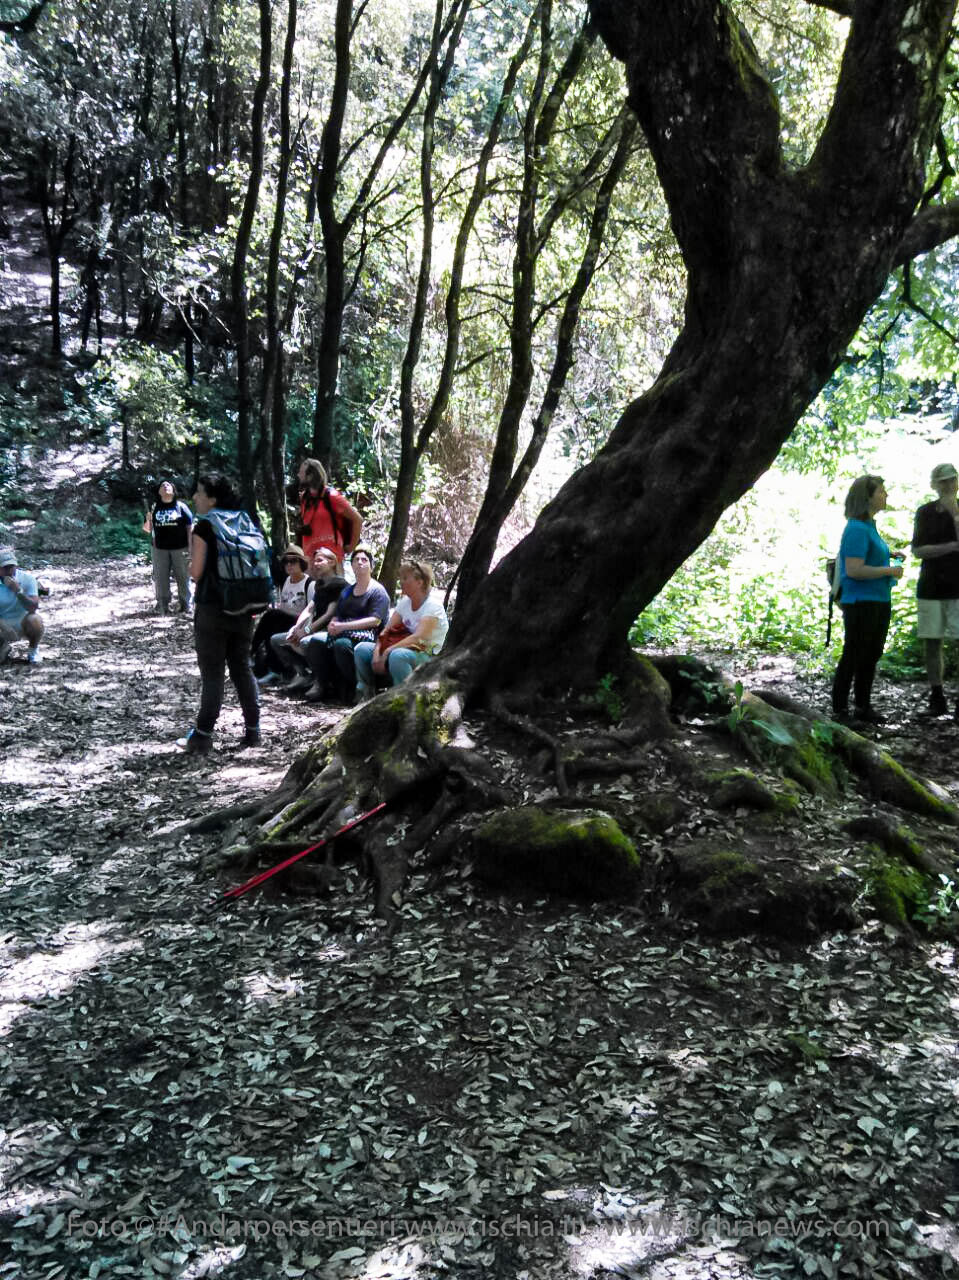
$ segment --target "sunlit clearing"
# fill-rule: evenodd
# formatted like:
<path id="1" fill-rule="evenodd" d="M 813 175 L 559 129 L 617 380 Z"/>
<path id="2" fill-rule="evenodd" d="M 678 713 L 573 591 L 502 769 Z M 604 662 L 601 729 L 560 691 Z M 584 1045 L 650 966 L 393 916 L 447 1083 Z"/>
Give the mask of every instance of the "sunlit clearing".
<path id="1" fill-rule="evenodd" d="M 78 975 L 95 967 L 107 955 L 141 949 L 141 943 L 134 941 L 113 943 L 103 940 L 91 939 L 68 947 L 56 953 L 37 952 L 13 966 L 0 984 L 0 1035 L 5 1035 L 19 1017 L 30 1011 L 31 1005 L 23 1002 L 59 996 L 72 987 Z"/>
<path id="2" fill-rule="evenodd" d="M 303 990 L 303 982 L 275 974 L 263 973 L 246 976 L 244 983 L 248 997 L 252 1000 L 270 1000 L 276 1002 L 298 994 Z"/>
<path id="3" fill-rule="evenodd" d="M 666 1229 L 669 1219 L 642 1218 L 598 1224 L 572 1237 L 569 1258 L 573 1274 L 589 1278 L 597 1274 L 626 1274 L 628 1268 L 642 1266 L 642 1272 L 650 1280 L 670 1280 L 678 1274 L 709 1276 L 711 1280 L 754 1280 L 754 1274 L 746 1257 L 730 1242 L 711 1244 L 690 1242 L 679 1234 Z"/>
<path id="4" fill-rule="evenodd" d="M 200 1277 L 205 1277 L 222 1274 L 231 1263 L 238 1260 L 244 1256 L 246 1249 L 245 1245 L 232 1246 L 223 1246 L 210 1250 L 203 1251 L 187 1268 L 177 1273 L 181 1280 L 196 1280 Z"/>
<path id="5" fill-rule="evenodd" d="M 21 1186 L 15 1190 L 11 1190 L 5 1194 L 0 1193 L 0 1214 L 9 1215 L 20 1215 L 41 1205 L 59 1201 L 63 1198 L 61 1190 L 49 1189 L 45 1190 L 38 1186 L 31 1184 Z"/>
<path id="6" fill-rule="evenodd" d="M 374 1253 L 367 1261 L 366 1268 L 359 1276 L 357 1280 L 408 1280 L 420 1274 L 420 1268 L 429 1266 L 430 1258 L 420 1242 L 405 1242 L 390 1244 Z"/>

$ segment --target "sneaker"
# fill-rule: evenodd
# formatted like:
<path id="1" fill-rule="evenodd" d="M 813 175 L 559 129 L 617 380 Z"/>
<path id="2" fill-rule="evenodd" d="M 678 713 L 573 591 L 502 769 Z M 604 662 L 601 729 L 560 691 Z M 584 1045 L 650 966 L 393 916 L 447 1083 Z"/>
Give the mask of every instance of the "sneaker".
<path id="1" fill-rule="evenodd" d="M 40 665 L 43 660 L 42 656 L 36 647 L 32 647 L 28 649 L 27 656 L 27 663 L 34 666 Z"/>
<path id="2" fill-rule="evenodd" d="M 292 678 L 284 687 L 285 692 L 292 693 L 297 693 L 305 691 L 311 688 L 315 683 L 310 675 L 300 675 Z"/>
<path id="3" fill-rule="evenodd" d="M 311 683 L 310 687 L 305 694 L 305 700 L 312 703 L 325 701 L 325 691 L 324 687 L 319 681 Z"/>
<path id="4" fill-rule="evenodd" d="M 177 740 L 176 745 L 188 754 L 208 754 L 212 748 L 212 735 L 199 732 L 195 727 L 190 729 L 186 736 Z"/>
<path id="5" fill-rule="evenodd" d="M 262 739 L 259 727 L 252 728 L 248 726 L 245 729 L 244 734 L 239 743 L 240 748 L 255 748 L 262 745 Z"/>
<path id="6" fill-rule="evenodd" d="M 277 673 L 271 671 L 257 678 L 257 684 L 261 687 L 265 687 L 280 682 L 281 678 Z"/>
<path id="7" fill-rule="evenodd" d="M 936 717 L 940 716 L 947 715 L 949 711 L 948 703 L 941 686 L 931 690 L 929 698 L 929 714 Z"/>
<path id="8" fill-rule="evenodd" d="M 5 663 L 9 657 L 12 649 L 12 642 L 8 640 L 0 641 L 0 664 Z"/>

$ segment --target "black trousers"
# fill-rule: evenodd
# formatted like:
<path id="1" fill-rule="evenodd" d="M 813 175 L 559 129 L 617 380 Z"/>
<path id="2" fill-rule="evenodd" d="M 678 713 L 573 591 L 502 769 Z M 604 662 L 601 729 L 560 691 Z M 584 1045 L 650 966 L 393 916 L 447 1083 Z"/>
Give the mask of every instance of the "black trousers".
<path id="1" fill-rule="evenodd" d="M 869 706 L 876 667 L 882 654 L 891 619 L 891 606 L 890 602 L 863 601 L 841 606 L 844 620 L 844 641 L 842 653 L 834 677 L 832 692 L 833 711 L 840 712 L 847 710 L 850 688 L 854 690 L 855 707 L 863 709 Z"/>
<path id="2" fill-rule="evenodd" d="M 259 723 L 258 688 L 252 672 L 250 646 L 254 624 L 251 616 L 229 616 L 215 605 L 199 604 L 195 608 L 194 625 L 196 654 L 201 678 L 201 694 L 196 726 L 202 733 L 212 733 L 222 706 L 226 667 L 236 689 L 243 713 L 245 725 L 249 728 L 257 728 Z"/>

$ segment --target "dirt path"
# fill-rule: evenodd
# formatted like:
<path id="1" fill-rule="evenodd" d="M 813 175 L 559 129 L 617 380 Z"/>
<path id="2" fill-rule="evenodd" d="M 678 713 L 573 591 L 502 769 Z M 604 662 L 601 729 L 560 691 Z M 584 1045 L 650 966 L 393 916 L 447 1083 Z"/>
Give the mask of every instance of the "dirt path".
<path id="1" fill-rule="evenodd" d="M 370 916 L 370 888 L 354 868 L 341 868 L 328 899 L 252 896 L 227 913 L 202 915 L 211 885 L 197 883 L 193 866 L 209 846 L 182 833 L 183 822 L 217 805 L 270 787 L 323 723 L 323 713 L 268 698 L 263 749 L 235 754 L 240 714 L 230 699 L 214 756 L 197 762 L 174 748 L 194 709 L 198 683 L 186 619 L 153 619 L 147 569 L 141 561 L 98 565 L 63 559 L 42 575 L 52 584 L 45 665 L 8 664 L 2 671 L 0 790 L 4 848 L 0 922 L 0 1255 L 3 1280 L 108 1276 L 343 1277 L 572 1277 L 938 1276 L 959 1265 L 959 1118 L 956 1107 L 959 982 L 949 947 L 906 947 L 881 927 L 788 953 L 744 942 L 713 944 L 637 912 L 521 904 L 483 896 L 460 865 L 432 892 L 417 884 L 392 942 Z"/>

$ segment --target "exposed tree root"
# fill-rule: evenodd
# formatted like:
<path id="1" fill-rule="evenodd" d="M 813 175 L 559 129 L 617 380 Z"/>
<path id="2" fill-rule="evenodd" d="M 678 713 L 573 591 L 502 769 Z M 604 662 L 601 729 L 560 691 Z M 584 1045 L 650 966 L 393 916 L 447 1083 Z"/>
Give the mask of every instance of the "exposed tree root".
<path id="1" fill-rule="evenodd" d="M 501 698 L 495 697 L 490 700 L 490 710 L 495 717 L 508 727 L 547 746 L 552 751 L 557 793 L 565 797 L 570 793 L 566 776 L 562 742 L 526 716 L 522 716 L 508 710 Z"/>

